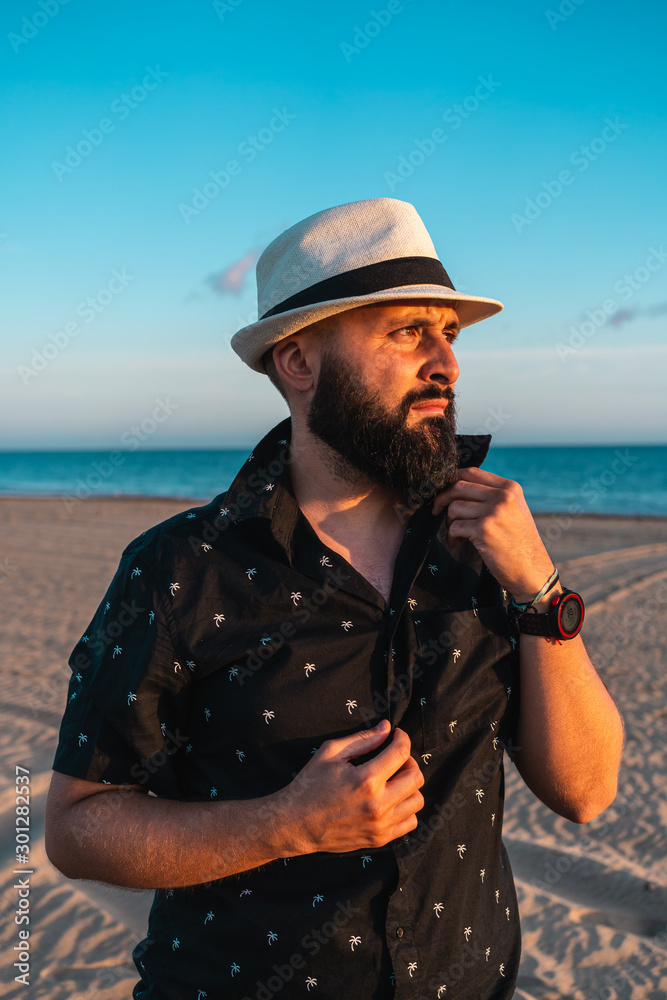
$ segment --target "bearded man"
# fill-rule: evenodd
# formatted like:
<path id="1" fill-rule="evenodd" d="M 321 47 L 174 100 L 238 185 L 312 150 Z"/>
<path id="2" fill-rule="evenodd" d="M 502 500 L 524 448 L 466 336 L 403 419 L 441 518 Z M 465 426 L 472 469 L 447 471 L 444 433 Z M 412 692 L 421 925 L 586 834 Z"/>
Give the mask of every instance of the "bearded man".
<path id="1" fill-rule="evenodd" d="M 491 437 L 455 434 L 456 339 L 461 329 L 500 311 L 499 301 L 456 292 L 414 207 L 385 197 L 340 206 L 310 216 L 275 239 L 257 263 L 259 320 L 235 334 L 232 345 L 247 365 L 269 376 L 288 402 L 290 415 L 264 436 L 225 493 L 146 532 L 128 546 L 106 596 L 69 660 L 73 672 L 47 806 L 47 851 L 64 875 L 156 891 L 146 938 L 132 952 L 141 977 L 132 994 L 138 998 L 298 998 L 310 992 L 321 1000 L 378 1000 L 447 997 L 504 1000 L 513 996 L 520 959 L 520 923 L 513 878 L 502 840 L 505 752 L 530 788 L 549 808 L 575 822 L 590 821 L 614 800 L 623 738 L 622 718 L 582 646 L 582 599 L 562 586 L 518 485 L 481 469 Z"/>

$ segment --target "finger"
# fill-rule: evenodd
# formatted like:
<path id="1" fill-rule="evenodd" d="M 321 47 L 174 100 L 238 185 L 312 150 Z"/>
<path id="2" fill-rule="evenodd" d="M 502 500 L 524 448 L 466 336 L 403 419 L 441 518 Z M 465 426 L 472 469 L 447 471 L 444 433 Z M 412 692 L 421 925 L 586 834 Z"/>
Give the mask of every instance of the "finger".
<path id="1" fill-rule="evenodd" d="M 403 766 L 410 756 L 410 740 L 407 733 L 396 727 L 391 742 L 374 759 L 358 766 L 361 780 L 370 779 L 380 782 L 387 782 Z"/>
<path id="2" fill-rule="evenodd" d="M 394 808 L 393 817 L 394 824 L 404 823 L 411 816 L 417 813 L 424 807 L 425 801 L 421 793 L 415 792 L 408 797 L 398 802 Z"/>
<path id="3" fill-rule="evenodd" d="M 391 728 L 390 720 L 382 719 L 375 727 L 361 730 L 354 734 L 336 739 L 327 740 L 320 748 L 319 752 L 325 759 L 346 761 L 352 758 L 363 755 L 379 746 L 386 740 Z"/>

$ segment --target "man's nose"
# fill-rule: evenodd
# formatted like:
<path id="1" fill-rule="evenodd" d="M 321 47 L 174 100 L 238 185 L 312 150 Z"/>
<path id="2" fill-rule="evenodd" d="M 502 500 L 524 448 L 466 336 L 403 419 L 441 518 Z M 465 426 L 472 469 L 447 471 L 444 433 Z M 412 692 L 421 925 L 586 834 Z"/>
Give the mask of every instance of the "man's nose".
<path id="1" fill-rule="evenodd" d="M 430 345 L 427 358 L 424 363 L 420 373 L 421 377 L 428 381 L 432 381 L 444 384 L 454 385 L 460 374 L 460 370 L 451 344 L 443 338 L 440 343 Z"/>

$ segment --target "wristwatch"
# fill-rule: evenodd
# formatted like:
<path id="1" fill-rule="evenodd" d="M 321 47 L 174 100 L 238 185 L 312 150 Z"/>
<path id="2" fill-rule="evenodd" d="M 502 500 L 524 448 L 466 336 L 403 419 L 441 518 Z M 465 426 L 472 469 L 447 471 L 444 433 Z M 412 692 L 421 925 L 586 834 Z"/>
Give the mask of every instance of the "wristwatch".
<path id="1" fill-rule="evenodd" d="M 580 595 L 573 591 L 564 589 L 561 594 L 554 596 L 550 601 L 547 611 L 539 614 L 533 607 L 521 612 L 514 611 L 512 617 L 520 632 L 527 634 L 541 636 L 563 640 L 574 638 L 581 629 L 584 617 L 584 604 Z"/>

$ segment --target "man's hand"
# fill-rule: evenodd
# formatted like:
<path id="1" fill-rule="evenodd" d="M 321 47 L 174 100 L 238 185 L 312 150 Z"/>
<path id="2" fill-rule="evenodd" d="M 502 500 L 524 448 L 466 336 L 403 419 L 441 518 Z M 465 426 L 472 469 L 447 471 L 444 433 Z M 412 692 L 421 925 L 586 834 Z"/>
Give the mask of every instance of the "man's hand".
<path id="1" fill-rule="evenodd" d="M 288 823 L 297 838 L 294 854 L 305 854 L 321 851 L 339 853 L 366 848 L 380 847 L 416 828 L 418 824 L 416 813 L 425 803 L 419 789 L 424 783 L 424 777 L 417 763 L 410 753 L 410 739 L 405 732 L 397 728 L 389 745 L 370 761 L 356 766 L 349 761 L 380 747 L 391 729 L 388 720 L 382 720 L 377 727 L 338 739 L 326 740 L 288 787 L 275 795 L 287 802 L 286 809 L 291 818 Z"/>
<path id="2" fill-rule="evenodd" d="M 519 484 L 477 468 L 459 469 L 457 481 L 450 487 L 436 495 L 432 513 L 439 514 L 447 506 L 448 543 L 455 548 L 461 538 L 470 540 L 495 578 L 519 603 L 533 599 L 553 572 L 553 563 L 542 541 Z"/>

